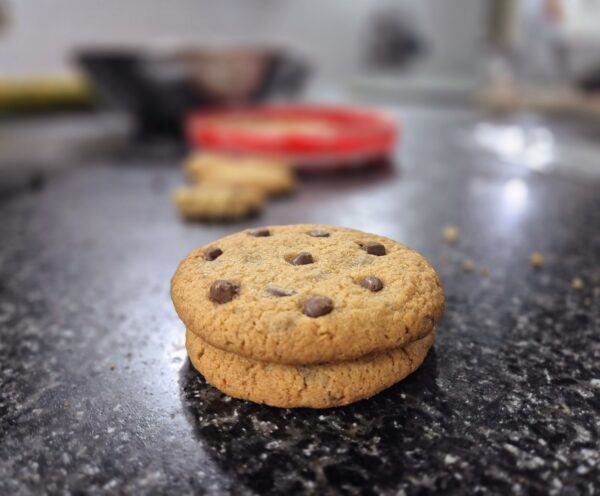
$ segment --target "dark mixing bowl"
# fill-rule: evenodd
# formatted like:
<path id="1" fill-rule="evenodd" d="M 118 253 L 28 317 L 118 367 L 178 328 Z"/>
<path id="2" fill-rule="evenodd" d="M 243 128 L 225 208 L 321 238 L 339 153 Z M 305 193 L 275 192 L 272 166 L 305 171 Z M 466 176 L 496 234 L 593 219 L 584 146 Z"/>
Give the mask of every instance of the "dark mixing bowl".
<path id="1" fill-rule="evenodd" d="M 140 49 L 96 49 L 81 50 L 77 55 L 76 60 L 88 76 L 102 103 L 124 110 L 133 117 L 137 138 L 142 140 L 165 136 L 182 139 L 185 116 L 191 111 L 204 107 L 254 103 L 276 96 L 292 96 L 300 90 L 309 73 L 308 65 L 302 60 L 291 56 L 283 50 L 258 48 L 222 49 L 184 48 L 167 53 Z"/>

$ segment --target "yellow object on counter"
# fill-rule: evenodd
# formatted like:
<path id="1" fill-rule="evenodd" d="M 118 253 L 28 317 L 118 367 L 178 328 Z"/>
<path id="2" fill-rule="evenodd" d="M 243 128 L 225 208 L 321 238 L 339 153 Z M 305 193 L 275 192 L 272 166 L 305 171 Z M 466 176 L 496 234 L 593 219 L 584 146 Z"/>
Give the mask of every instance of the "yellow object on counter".
<path id="1" fill-rule="evenodd" d="M 92 103 L 92 92 L 87 82 L 83 77 L 76 75 L 61 75 L 59 76 L 40 76 L 20 77 L 0 78 L 0 111 L 15 111 L 50 110 L 60 108 L 86 107 Z"/>

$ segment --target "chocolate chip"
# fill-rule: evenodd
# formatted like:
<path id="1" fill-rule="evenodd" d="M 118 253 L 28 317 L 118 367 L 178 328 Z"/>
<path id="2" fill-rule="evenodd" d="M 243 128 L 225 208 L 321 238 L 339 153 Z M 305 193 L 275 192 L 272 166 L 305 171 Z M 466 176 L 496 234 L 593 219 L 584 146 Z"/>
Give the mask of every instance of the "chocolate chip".
<path id="1" fill-rule="evenodd" d="M 330 235 L 331 234 L 327 231 L 323 230 L 315 230 L 309 232 L 308 235 L 314 237 L 329 237 Z"/>
<path id="2" fill-rule="evenodd" d="M 258 237 L 267 237 L 271 235 L 270 230 L 266 228 L 258 228 L 254 229 L 251 229 L 246 232 L 251 236 Z"/>
<path id="3" fill-rule="evenodd" d="M 303 310 L 304 314 L 310 317 L 316 318 L 327 314 L 332 311 L 334 307 L 333 302 L 330 298 L 322 296 L 314 296 L 305 301 Z"/>
<path id="4" fill-rule="evenodd" d="M 301 252 L 293 258 L 290 262 L 293 265 L 305 265 L 314 263 L 314 260 L 312 256 L 309 252 Z"/>
<path id="5" fill-rule="evenodd" d="M 368 276 L 359 283 L 362 287 L 367 289 L 373 292 L 379 292 L 383 287 L 383 283 L 379 278 L 372 276 Z"/>
<path id="6" fill-rule="evenodd" d="M 217 280 L 211 285 L 209 293 L 209 297 L 213 302 L 221 304 L 226 303 L 232 300 L 239 292 L 240 286 L 233 283 L 229 281 L 223 280 Z"/>
<path id="7" fill-rule="evenodd" d="M 274 287 L 267 287 L 265 291 L 271 295 L 277 297 L 281 297 L 290 296 L 296 293 L 292 290 L 278 288 Z"/>
<path id="8" fill-rule="evenodd" d="M 206 261 L 212 261 L 216 259 L 221 255 L 223 254 L 223 251 L 219 248 L 215 247 L 207 249 L 204 253 L 204 257 Z"/>
<path id="9" fill-rule="evenodd" d="M 370 241 L 365 243 L 359 243 L 359 246 L 369 254 L 377 256 L 382 256 L 386 254 L 385 246 L 379 243 Z"/>

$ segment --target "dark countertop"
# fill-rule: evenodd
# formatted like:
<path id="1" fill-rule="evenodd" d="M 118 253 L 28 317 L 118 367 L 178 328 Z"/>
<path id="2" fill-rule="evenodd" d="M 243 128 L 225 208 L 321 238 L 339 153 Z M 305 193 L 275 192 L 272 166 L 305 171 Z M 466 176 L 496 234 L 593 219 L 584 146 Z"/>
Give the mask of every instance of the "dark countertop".
<path id="1" fill-rule="evenodd" d="M 295 197 L 272 202 L 262 217 L 238 225 L 187 225 L 179 221 L 169 201 L 170 191 L 181 179 L 174 160 L 100 160 L 53 176 L 43 188 L 4 196 L 0 201 L 0 495 L 15 495 L 45 492 L 55 494 L 327 493 L 398 494 L 597 494 L 600 489 L 600 182 L 562 173 L 543 174 L 523 167 L 532 155 L 500 157 L 477 148 L 469 141 L 479 117 L 468 110 L 424 111 L 406 109 L 400 112 L 407 131 L 395 169 L 306 180 Z M 180 259 L 192 248 L 234 231 L 258 224 L 315 222 L 349 226 L 389 236 L 422 251 L 439 271 L 447 293 L 447 305 L 434 350 L 417 373 L 376 397 L 345 408 L 319 411 L 274 409 L 228 398 L 205 383 L 186 361 L 183 324 L 176 317 L 169 298 L 169 280 Z M 447 222 L 459 226 L 462 240 L 454 247 L 443 242 L 441 232 Z M 545 254 L 545 266 L 533 271 L 528 258 L 534 250 Z M 584 288 L 577 290 L 570 286 L 573 277 L 583 278 Z M 462 264 L 467 256 L 477 269 L 465 273 Z"/>

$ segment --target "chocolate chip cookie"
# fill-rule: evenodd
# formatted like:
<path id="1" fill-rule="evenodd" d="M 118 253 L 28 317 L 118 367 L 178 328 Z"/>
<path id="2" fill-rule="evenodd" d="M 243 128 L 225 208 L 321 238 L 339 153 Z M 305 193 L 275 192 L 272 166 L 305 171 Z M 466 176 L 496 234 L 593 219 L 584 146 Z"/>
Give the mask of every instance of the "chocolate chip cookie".
<path id="1" fill-rule="evenodd" d="M 186 175 L 193 181 L 203 184 L 214 184 L 240 186 L 248 186 L 262 191 L 267 195 L 277 195 L 291 192 L 296 186 L 295 176 L 291 168 L 285 163 L 277 160 L 252 157 L 242 157 L 205 153 L 195 153 L 186 162 L 184 166 Z"/>
<path id="2" fill-rule="evenodd" d="M 296 366 L 263 362 L 250 359 L 215 348 L 190 331 L 186 332 L 186 346 L 191 362 L 209 383 L 231 396 L 277 407 L 290 408 L 298 407 L 325 408 L 346 405 L 362 399 L 368 398 L 401 380 L 420 366 L 434 341 L 435 328 L 422 338 L 396 349 L 372 354 L 353 360 L 318 365 Z"/>
<path id="3" fill-rule="evenodd" d="M 443 311 L 444 295 L 436 272 L 420 254 L 388 238 L 355 230 L 318 225 L 292 225 L 259 228 L 233 234 L 195 250 L 182 261 L 172 280 L 171 294 L 177 312 L 189 331 L 214 348 L 252 360 L 278 364 L 304 366 L 345 361 L 401 348 L 430 334 Z"/>

